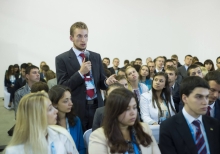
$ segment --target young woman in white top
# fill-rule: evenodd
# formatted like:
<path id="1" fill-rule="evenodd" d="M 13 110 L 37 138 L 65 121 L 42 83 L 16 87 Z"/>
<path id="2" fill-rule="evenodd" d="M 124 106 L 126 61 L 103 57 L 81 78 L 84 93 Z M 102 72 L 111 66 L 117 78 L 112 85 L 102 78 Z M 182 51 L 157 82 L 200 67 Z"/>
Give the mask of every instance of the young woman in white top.
<path id="1" fill-rule="evenodd" d="M 125 71 L 127 79 L 129 83 L 128 85 L 128 89 L 134 92 L 138 99 L 139 102 L 140 100 L 140 95 L 143 93 L 148 92 L 148 88 L 145 84 L 141 83 L 139 83 L 139 75 L 135 68 L 130 66 L 128 67 L 127 67 Z"/>
<path id="2" fill-rule="evenodd" d="M 140 98 L 140 112 L 142 120 L 150 125 L 157 125 L 159 124 L 166 119 L 174 115 L 175 113 L 174 104 L 170 91 L 168 80 L 168 75 L 163 72 L 157 72 L 153 78 L 152 90 L 148 92 L 142 94 Z"/>
<path id="3" fill-rule="evenodd" d="M 17 118 L 12 139 L 6 148 L 5 151 L 6 154 L 61 154 L 59 153 L 66 154 L 78 154 L 75 144 L 67 130 L 59 126 L 54 126 L 57 121 L 57 110 L 52 106 L 51 102 L 48 97 L 48 95 L 44 92 L 39 92 L 35 93 L 31 93 L 24 96 L 21 100 L 19 104 L 16 118 Z"/>

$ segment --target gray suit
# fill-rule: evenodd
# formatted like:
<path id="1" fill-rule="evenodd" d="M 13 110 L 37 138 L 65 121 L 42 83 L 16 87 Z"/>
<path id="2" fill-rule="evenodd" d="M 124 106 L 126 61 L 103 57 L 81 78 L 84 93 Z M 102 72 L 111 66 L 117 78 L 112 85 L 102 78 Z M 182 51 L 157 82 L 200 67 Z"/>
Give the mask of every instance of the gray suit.
<path id="1" fill-rule="evenodd" d="M 178 71 L 179 75 L 180 75 L 184 78 L 188 76 L 187 73 L 187 69 L 186 71 L 185 65 L 180 66 L 182 67 L 178 67 Z"/>

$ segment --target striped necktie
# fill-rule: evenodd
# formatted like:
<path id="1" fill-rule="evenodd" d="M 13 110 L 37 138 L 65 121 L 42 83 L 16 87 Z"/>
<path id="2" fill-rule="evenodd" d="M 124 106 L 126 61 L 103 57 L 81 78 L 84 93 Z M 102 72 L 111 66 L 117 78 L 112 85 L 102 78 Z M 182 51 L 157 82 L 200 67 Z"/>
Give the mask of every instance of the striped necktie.
<path id="1" fill-rule="evenodd" d="M 195 120 L 191 123 L 194 125 L 195 125 L 196 129 L 196 145 L 198 152 L 198 154 L 207 154 L 207 151 L 205 141 L 200 128 L 200 122 L 199 120 Z"/>

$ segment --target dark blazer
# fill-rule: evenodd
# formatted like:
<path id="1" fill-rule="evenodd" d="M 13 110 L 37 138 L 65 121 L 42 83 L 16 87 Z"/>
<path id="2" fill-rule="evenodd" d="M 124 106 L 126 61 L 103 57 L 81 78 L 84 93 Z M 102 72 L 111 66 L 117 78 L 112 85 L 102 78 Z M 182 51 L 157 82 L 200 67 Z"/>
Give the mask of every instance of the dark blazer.
<path id="1" fill-rule="evenodd" d="M 178 71 L 179 75 L 183 76 L 181 77 L 183 78 L 187 77 L 187 71 L 185 67 L 185 65 L 180 66 L 182 67 L 178 67 Z"/>
<path id="2" fill-rule="evenodd" d="M 159 146 L 162 154 L 198 154 L 197 151 L 195 143 L 191 133 L 188 125 L 182 112 L 179 112 L 178 114 L 168 119 L 161 123 L 160 127 Z M 207 138 L 209 145 L 210 153 L 213 154 L 220 154 L 220 122 L 217 120 L 213 118 L 207 116 L 203 116 L 202 118 Z"/>
<path id="3" fill-rule="evenodd" d="M 114 69 L 115 68 L 111 67 L 107 69 L 111 72 L 111 76 L 113 74 L 116 74 Z M 118 70 L 120 69 L 119 67 Z"/>
<path id="4" fill-rule="evenodd" d="M 105 106 L 102 107 L 98 108 L 97 108 L 95 113 L 92 127 L 92 131 L 96 130 L 97 128 L 101 127 L 104 116 L 104 114 Z"/>
<path id="5" fill-rule="evenodd" d="M 158 73 L 157 72 L 155 67 L 154 73 Z M 163 67 L 162 72 L 166 72 L 165 71 Z"/>
<path id="6" fill-rule="evenodd" d="M 85 115 L 86 103 L 86 87 L 84 79 L 83 79 L 79 73 L 80 65 L 76 56 L 72 48 L 70 50 L 61 54 L 57 56 L 55 60 L 56 66 L 57 80 L 58 84 L 66 86 L 70 88 L 71 88 L 71 93 L 72 101 L 74 105 L 74 109 L 77 116 L 82 120 Z M 91 51 L 88 52 L 90 53 L 89 60 L 91 61 L 92 65 L 92 77 L 93 75 L 94 83 L 96 88 L 96 92 L 98 101 L 98 106 L 101 107 L 104 105 L 101 95 L 100 89 L 106 90 L 105 89 L 107 88 L 105 84 L 105 79 L 106 79 L 103 68 L 102 61 L 100 55 Z"/>
<path id="7" fill-rule="evenodd" d="M 215 105 L 214 118 L 215 118 L 219 120 L 220 122 L 220 101 L 218 98 L 215 102 L 215 103 L 214 107 Z"/>
<path id="8" fill-rule="evenodd" d="M 172 95 L 175 107 L 175 108 L 178 113 L 179 109 L 180 97 L 180 94 L 179 89 L 180 91 L 179 87 L 180 89 L 180 85 L 176 80 L 174 87 L 174 89 L 172 91 Z"/>
<path id="9" fill-rule="evenodd" d="M 15 86 L 15 91 L 19 89 L 25 85 L 26 84 L 26 80 L 22 80 L 22 77 L 20 77 L 17 81 L 16 79 Z"/>

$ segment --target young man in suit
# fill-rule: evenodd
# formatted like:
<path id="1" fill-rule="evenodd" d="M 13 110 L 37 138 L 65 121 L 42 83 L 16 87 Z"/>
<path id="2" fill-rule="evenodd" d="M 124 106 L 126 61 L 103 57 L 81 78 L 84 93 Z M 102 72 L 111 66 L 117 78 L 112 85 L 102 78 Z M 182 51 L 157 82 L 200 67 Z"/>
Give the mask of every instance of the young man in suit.
<path id="1" fill-rule="evenodd" d="M 186 55 L 184 60 L 185 64 L 180 67 L 178 67 L 178 71 L 179 73 L 183 78 L 187 77 L 187 71 L 188 67 L 192 64 L 192 56 L 190 55 Z"/>
<path id="2" fill-rule="evenodd" d="M 105 90 L 108 86 L 116 81 L 113 75 L 106 79 L 104 72 L 101 58 L 99 54 L 86 49 L 87 45 L 88 37 L 88 29 L 86 24 L 82 22 L 75 22 L 70 28 L 70 39 L 73 43 L 73 47 L 68 51 L 61 54 L 57 56 L 55 60 L 56 66 L 57 80 L 59 84 L 67 86 L 72 89 L 71 96 L 74 107 L 75 112 L 80 119 L 82 123 L 83 129 L 85 131 L 88 129 L 92 128 L 93 117 L 95 112 L 96 108 L 103 106 L 104 104 L 102 99 L 100 89 Z"/>
<path id="3" fill-rule="evenodd" d="M 153 61 L 149 61 L 147 64 L 148 68 L 149 66 L 150 72 L 150 77 L 153 78 L 153 77 L 155 73 L 154 74 L 155 70 L 155 63 Z"/>
<path id="4" fill-rule="evenodd" d="M 182 82 L 180 86 L 180 93 L 183 101 L 185 105 L 181 112 L 174 116 L 161 123 L 160 130 L 159 146 L 162 154 L 208 154 L 206 153 L 215 154 L 220 154 L 220 122 L 213 118 L 209 117 L 205 115 L 208 107 L 209 87 L 208 83 L 203 79 L 197 76 L 193 76 L 189 77 L 186 77 Z"/>
<path id="5" fill-rule="evenodd" d="M 178 72 L 176 68 L 173 66 L 170 66 L 166 67 L 165 73 L 168 75 L 169 88 L 170 86 L 172 96 L 174 103 L 176 111 L 177 113 L 179 110 L 179 106 L 180 100 L 179 89 L 180 85 L 177 81 L 177 76 Z"/>
<path id="6" fill-rule="evenodd" d="M 113 61 L 113 67 L 110 67 L 109 70 L 111 73 L 112 74 L 116 74 L 116 76 L 120 68 L 118 67 L 120 62 L 118 58 L 114 58 Z"/>
<path id="7" fill-rule="evenodd" d="M 189 66 L 187 70 L 187 75 L 190 76 L 198 76 L 202 78 L 203 78 L 202 70 L 201 70 L 200 66 L 196 65 L 197 64 L 193 64 Z"/>
<path id="8" fill-rule="evenodd" d="M 106 58 L 103 58 L 102 63 L 106 64 L 107 68 L 110 64 L 110 59 L 108 57 L 104 57 Z"/>
<path id="9" fill-rule="evenodd" d="M 208 108 L 207 115 L 217 119 L 220 121 L 220 100 L 218 99 L 220 96 L 220 72 L 218 71 L 209 71 L 211 72 L 207 73 L 204 79 L 208 82 L 210 87 L 209 94 L 209 104 Z"/>
<path id="10" fill-rule="evenodd" d="M 155 69 L 154 73 L 160 72 L 164 72 L 163 66 L 164 64 L 164 57 L 160 56 L 156 58 L 155 61 L 154 61 L 156 66 Z"/>

